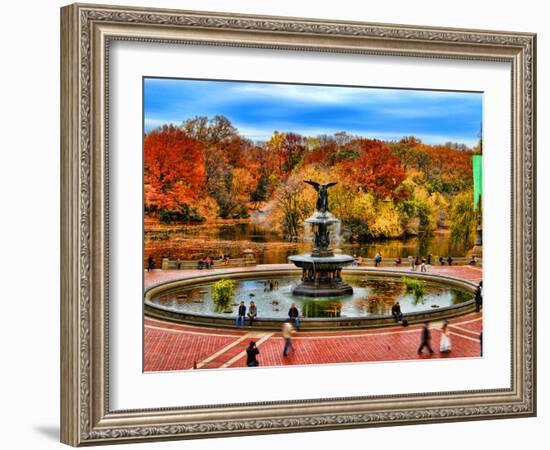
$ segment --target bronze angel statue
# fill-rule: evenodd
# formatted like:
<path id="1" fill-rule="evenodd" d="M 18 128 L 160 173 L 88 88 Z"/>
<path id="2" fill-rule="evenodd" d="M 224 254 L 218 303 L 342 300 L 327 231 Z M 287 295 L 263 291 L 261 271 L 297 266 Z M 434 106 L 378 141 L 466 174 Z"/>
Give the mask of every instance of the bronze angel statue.
<path id="1" fill-rule="evenodd" d="M 322 185 L 314 181 L 308 180 L 304 180 L 305 183 L 309 184 L 314 187 L 318 194 L 316 205 L 316 210 L 322 213 L 325 213 L 329 211 L 328 202 L 328 188 L 337 184 L 336 182 L 327 183 Z"/>

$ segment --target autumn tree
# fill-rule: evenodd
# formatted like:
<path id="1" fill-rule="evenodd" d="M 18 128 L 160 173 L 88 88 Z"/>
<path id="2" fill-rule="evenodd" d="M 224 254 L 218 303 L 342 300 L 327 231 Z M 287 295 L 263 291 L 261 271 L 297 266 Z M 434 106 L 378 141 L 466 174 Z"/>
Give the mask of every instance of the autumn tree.
<path id="1" fill-rule="evenodd" d="M 398 196 L 397 189 L 405 178 L 405 171 L 401 168 L 399 158 L 393 155 L 391 151 L 386 144 L 381 141 L 365 139 L 361 141 L 360 146 L 359 157 L 354 160 L 341 163 L 339 172 L 350 184 L 358 189 L 370 192 L 377 197 L 382 199 L 390 197 L 395 198 Z"/>
<path id="2" fill-rule="evenodd" d="M 283 233 L 286 237 L 295 237 L 302 234 L 304 221 L 313 210 L 311 203 L 305 200 L 303 195 L 304 187 L 303 180 L 298 176 L 292 176 L 284 183 L 282 183 L 275 193 L 275 201 L 280 214 L 280 226 Z"/>
<path id="3" fill-rule="evenodd" d="M 153 131 L 146 135 L 144 141 L 144 167 L 145 207 L 147 211 L 163 213 L 171 212 L 180 220 L 201 219 L 193 216 L 193 204 L 201 195 L 205 180 L 205 167 L 201 144 L 176 127 L 169 125 Z"/>
<path id="4" fill-rule="evenodd" d="M 186 120 L 181 127 L 188 135 L 199 141 L 209 143 L 218 143 L 227 139 L 238 135 L 238 131 L 231 123 L 229 119 L 222 115 L 217 115 L 210 119 L 205 116 L 197 116 L 194 118 Z"/>

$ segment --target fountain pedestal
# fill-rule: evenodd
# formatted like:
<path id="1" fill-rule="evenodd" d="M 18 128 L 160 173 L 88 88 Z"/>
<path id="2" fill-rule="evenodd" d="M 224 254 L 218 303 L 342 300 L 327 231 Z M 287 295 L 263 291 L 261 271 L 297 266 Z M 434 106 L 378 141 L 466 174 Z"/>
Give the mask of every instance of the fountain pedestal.
<path id="1" fill-rule="evenodd" d="M 330 230 L 340 224 L 339 220 L 325 211 L 319 211 L 305 221 L 312 229 L 314 246 L 311 254 L 294 255 L 289 257 L 290 262 L 302 269 L 301 283 L 294 287 L 292 294 L 313 297 L 323 297 L 348 295 L 353 293 L 353 288 L 344 281 L 341 274 L 343 267 L 350 265 L 355 260 L 352 256 L 340 254 L 336 255 L 330 247 Z"/>

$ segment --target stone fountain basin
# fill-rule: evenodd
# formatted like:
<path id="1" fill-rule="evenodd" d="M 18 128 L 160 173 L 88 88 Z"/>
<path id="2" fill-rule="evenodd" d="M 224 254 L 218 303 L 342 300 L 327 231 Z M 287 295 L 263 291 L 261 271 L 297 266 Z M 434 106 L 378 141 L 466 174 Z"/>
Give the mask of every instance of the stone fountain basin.
<path id="1" fill-rule="evenodd" d="M 324 224 L 328 225 L 333 224 L 340 223 L 340 220 L 334 217 L 326 216 L 315 216 L 317 217 L 312 217 L 305 220 L 306 223 L 311 224 Z"/>
<path id="2" fill-rule="evenodd" d="M 235 319 L 233 315 L 224 317 L 207 314 L 176 312 L 167 307 L 152 302 L 152 298 L 165 291 L 207 282 L 213 282 L 223 278 L 231 278 L 235 280 L 240 280 L 258 276 L 262 278 L 289 275 L 299 275 L 299 269 L 284 268 L 278 269 L 272 268 L 265 270 L 229 271 L 225 273 L 214 273 L 207 275 L 198 275 L 162 283 L 147 288 L 144 293 L 144 312 L 146 317 L 156 318 L 180 323 L 217 328 L 235 328 Z M 363 317 L 319 318 L 303 318 L 301 331 L 348 329 L 364 329 L 396 326 L 393 317 L 386 315 L 372 315 Z M 473 295 L 477 284 L 464 279 L 438 274 L 405 273 L 401 271 L 391 270 L 375 270 L 368 268 L 355 268 L 344 270 L 344 275 L 357 275 L 361 274 L 379 277 L 400 278 L 405 275 L 414 278 L 440 283 L 467 291 Z M 474 299 L 458 304 L 434 309 L 411 312 L 403 314 L 410 324 L 441 320 L 464 315 L 474 311 L 476 307 Z M 261 317 L 255 325 L 255 329 L 270 330 L 280 330 L 281 326 L 285 319 L 272 317 Z"/>
<path id="3" fill-rule="evenodd" d="M 354 261 L 354 257 L 347 255 L 341 255 L 337 254 L 332 256 L 322 257 L 324 256 L 312 256 L 309 254 L 300 254 L 298 255 L 293 255 L 288 258 L 291 262 L 296 263 L 306 263 L 319 265 L 326 264 L 328 265 L 333 264 L 340 264 L 345 265 L 350 264 Z"/>

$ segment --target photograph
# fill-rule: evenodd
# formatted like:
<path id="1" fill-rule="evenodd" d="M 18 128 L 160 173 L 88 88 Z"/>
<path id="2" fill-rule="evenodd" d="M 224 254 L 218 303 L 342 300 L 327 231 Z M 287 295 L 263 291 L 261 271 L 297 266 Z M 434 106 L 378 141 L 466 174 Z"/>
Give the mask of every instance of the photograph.
<path id="1" fill-rule="evenodd" d="M 310 84 L 143 76 L 143 372 L 151 372 L 366 363 L 483 357 L 483 92 L 365 86 Z"/>
<path id="2" fill-rule="evenodd" d="M 165 8 L 142 3 L 136 6 L 74 4 L 61 7 L 54 42 L 61 61 L 53 79 L 59 87 L 59 118 L 59 131 L 48 122 L 34 122 L 60 140 L 59 177 L 59 307 L 42 310 L 56 313 L 60 352 L 57 360 L 61 443 L 76 446 L 222 438 L 262 441 L 292 433 L 288 445 L 309 446 L 312 432 L 325 436 L 356 432 L 375 443 L 387 442 L 387 429 L 416 449 L 426 447 L 426 430 L 439 436 L 431 441 L 464 447 L 479 445 L 487 434 L 518 445 L 525 433 L 511 432 L 510 423 L 537 416 L 537 184 L 537 81 L 537 33 L 543 25 L 526 12 L 507 8 L 517 25 L 495 16 L 493 6 L 476 5 L 476 15 L 466 5 L 450 14 L 404 2 L 401 9 L 385 5 L 383 15 L 354 3 L 340 13 L 333 6 L 288 4 L 272 10 L 256 1 L 255 9 L 209 10 L 203 3 Z M 20 255 L 17 289 L 29 282 L 30 259 L 44 252 L 19 252 L 20 240 L 12 239 L 6 255 Z M 25 171 L 13 170 L 15 188 L 24 186 L 34 196 L 51 184 L 23 183 Z M 19 194 L 6 199 L 54 211 L 49 201 L 21 202 Z M 460 431 L 463 441 L 448 440 L 450 426 Z M 42 137 L 42 133 L 15 133 L 16 137 Z M 36 367 L 42 367 L 39 359 L 24 357 Z M 44 313 L 24 317 L 43 321 Z M 37 83 L 25 82 L 26 92 Z"/>

